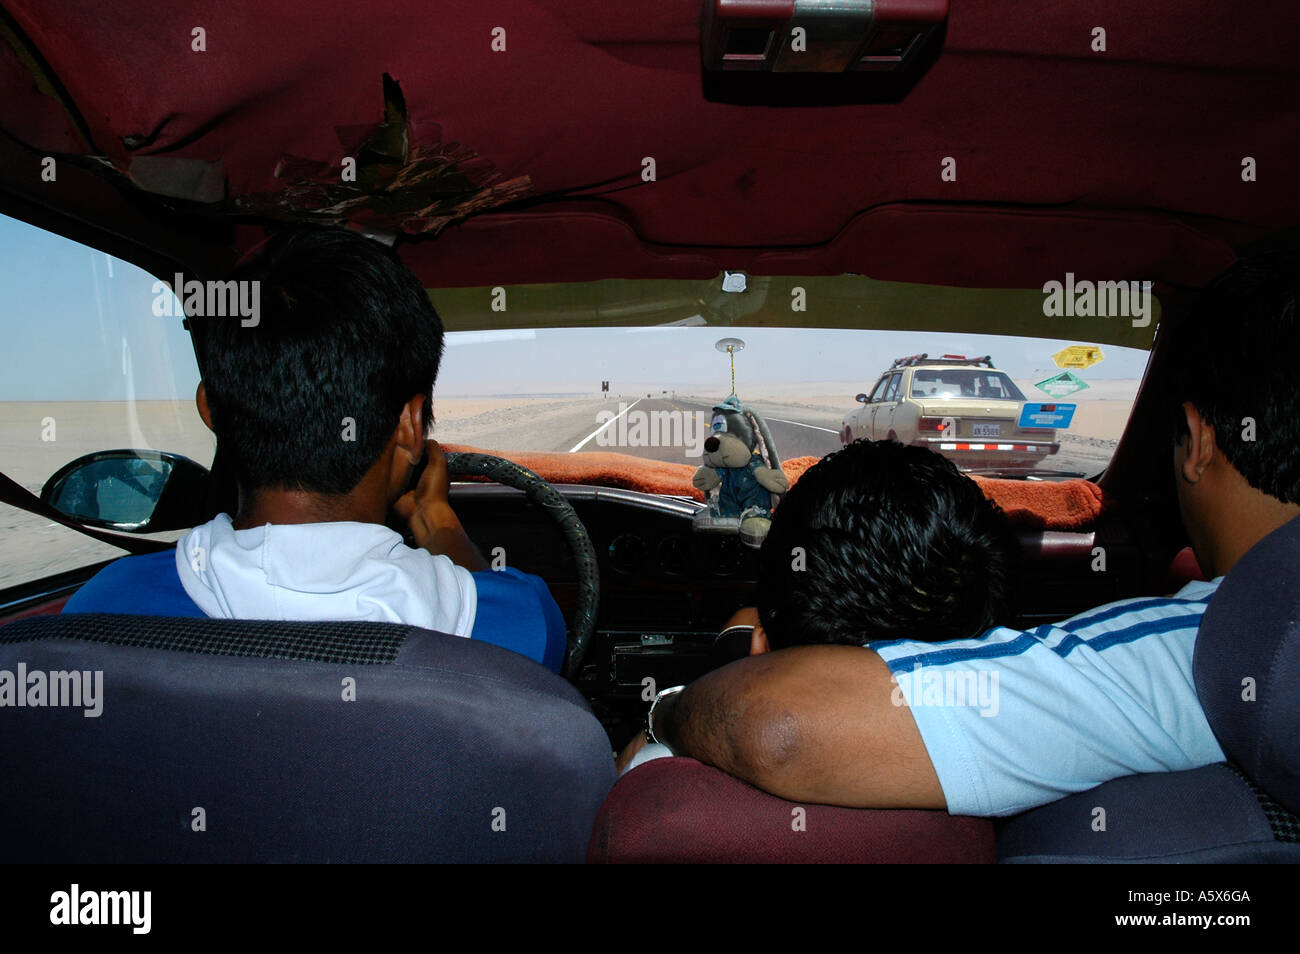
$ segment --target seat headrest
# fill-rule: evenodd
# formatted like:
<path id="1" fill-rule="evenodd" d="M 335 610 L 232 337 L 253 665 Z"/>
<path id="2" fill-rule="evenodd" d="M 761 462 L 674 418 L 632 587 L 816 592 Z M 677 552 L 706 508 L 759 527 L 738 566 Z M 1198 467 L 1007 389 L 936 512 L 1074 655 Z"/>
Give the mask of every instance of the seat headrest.
<path id="1" fill-rule="evenodd" d="M 1198 633 L 1193 662 L 1195 686 L 1210 725 L 1227 756 L 1272 797 L 1292 811 L 1300 813 L 1300 691 L 1300 518 L 1295 518 L 1260 541 L 1227 574 L 1209 604 Z"/>
<path id="2" fill-rule="evenodd" d="M 609 738 L 580 693 L 560 677 L 521 655 L 483 642 L 395 624 L 351 622 L 314 623 L 64 614 L 21 620 L 0 628 L 0 677 L 22 688 L 24 703 L 0 712 L 0 765 L 22 766 L 22 785 L 9 785 L 0 799 L 0 850 L 6 860 L 70 863 L 247 862 L 581 862 L 595 817 L 616 777 Z M 203 828 L 192 827 L 200 809 Z"/>

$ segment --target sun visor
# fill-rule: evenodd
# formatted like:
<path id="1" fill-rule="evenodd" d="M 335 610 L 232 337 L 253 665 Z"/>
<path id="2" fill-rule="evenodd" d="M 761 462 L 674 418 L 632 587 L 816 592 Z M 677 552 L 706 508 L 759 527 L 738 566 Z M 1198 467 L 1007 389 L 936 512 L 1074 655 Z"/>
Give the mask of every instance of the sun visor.
<path id="1" fill-rule="evenodd" d="M 993 334 L 1046 339 L 1075 339 L 1139 349 L 1149 349 L 1162 313 L 1158 292 L 1137 281 L 1107 283 L 1081 274 L 1064 276 L 1059 288 L 972 288 L 883 281 L 860 275 L 816 276 L 747 276 L 743 292 L 728 291 L 725 284 L 738 273 L 721 272 L 705 280 L 647 279 L 429 289 L 429 294 L 448 331 L 689 325 L 698 326 L 893 330 L 961 334 Z M 1111 299 L 1135 306 L 1132 314 L 1108 314 Z M 1089 308 L 1075 307 L 1087 300 Z"/>

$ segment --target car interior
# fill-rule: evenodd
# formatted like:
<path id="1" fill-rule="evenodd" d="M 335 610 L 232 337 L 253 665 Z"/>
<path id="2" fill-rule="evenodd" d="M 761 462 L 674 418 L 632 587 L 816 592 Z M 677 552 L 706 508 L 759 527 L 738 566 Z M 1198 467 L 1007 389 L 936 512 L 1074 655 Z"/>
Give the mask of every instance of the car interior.
<path id="1" fill-rule="evenodd" d="M 1194 663 L 1199 697 L 1230 762 L 1188 771 L 1126 777 L 1005 820 L 786 802 L 690 758 L 657 759 L 618 777 L 612 756 L 644 728 L 652 688 L 685 685 L 749 652 L 722 625 L 757 598 L 758 553 L 735 536 L 692 528 L 707 498 L 691 484 L 696 463 L 674 449 L 577 442 L 604 419 L 541 440 L 560 400 L 513 369 L 584 362 L 586 342 L 634 356 L 673 341 L 711 376 L 713 392 L 691 389 L 665 358 L 660 379 L 602 390 L 594 369 L 589 407 L 700 408 L 731 393 L 759 392 L 782 333 L 780 362 L 829 363 L 843 341 L 862 340 L 856 383 L 835 391 L 847 411 L 897 356 L 951 338 L 993 344 L 993 373 L 916 371 L 911 396 L 932 396 L 957 383 L 963 395 L 1028 401 L 1042 362 L 1004 373 L 1008 357 L 1084 341 L 1137 368 L 1113 437 L 1081 435 L 1051 472 L 973 476 L 1013 524 L 1022 555 L 1006 624 L 1027 629 L 1123 598 L 1166 594 L 1201 576 L 1179 517 L 1161 389 L 1180 371 L 1164 358 L 1195 293 L 1252 245 L 1300 222 L 1295 38 L 1291 6 L 1267 0 L 1231 12 L 1205 0 L 1023 6 L 994 0 L 849 0 L 820 17 L 796 0 L 664 0 L 652 7 L 573 0 L 194 3 L 141 0 L 126 7 L 0 0 L 0 225 L 71 245 L 99 264 L 31 289 L 5 288 L 7 343 L 0 399 L 17 421 L 0 442 L 0 509 L 12 520 L 0 588 L 0 669 L 103 671 L 102 719 L 48 707 L 3 712 L 0 760 L 31 767 L 2 797 L 0 856 L 11 862 L 851 862 L 855 863 L 1292 862 L 1300 861 L 1300 692 L 1247 718 L 1216 689 L 1242 668 L 1279 682 L 1300 674 L 1300 527 L 1292 522 L 1229 572 L 1200 627 Z M 220 281 L 276 231 L 305 223 L 353 228 L 391 246 L 430 293 L 450 339 L 435 397 L 456 512 L 479 549 L 543 578 L 566 620 L 569 647 L 561 676 L 500 647 L 403 625 L 60 614 L 75 591 L 116 556 L 174 549 L 178 534 L 229 508 L 235 487 L 208 437 L 168 442 L 133 404 L 157 398 L 191 406 L 203 359 L 183 317 L 84 310 L 66 326 L 19 305 L 95 281 Z M 1043 283 L 1072 277 L 1151 282 L 1154 319 L 1045 314 Z M 805 393 L 771 391 L 761 405 L 791 481 L 838 445 L 839 418 L 786 420 Z M 462 427 L 437 401 L 461 380 L 483 407 Z M 40 439 L 47 418 L 88 433 L 84 446 Z M 905 352 L 868 344 L 877 333 L 925 340 Z M 114 424 L 96 422 L 58 401 L 98 402 Z M 718 355 L 714 338 L 747 338 L 747 350 Z M 807 836 L 789 838 L 792 808 L 807 812 Z M 1095 805 L 1107 805 L 1108 837 L 1089 827 Z M 1110 401 L 1101 376 L 1077 400 Z M 456 363 L 497 348 L 462 379 Z M 365 705 L 337 702 L 349 684 Z"/>

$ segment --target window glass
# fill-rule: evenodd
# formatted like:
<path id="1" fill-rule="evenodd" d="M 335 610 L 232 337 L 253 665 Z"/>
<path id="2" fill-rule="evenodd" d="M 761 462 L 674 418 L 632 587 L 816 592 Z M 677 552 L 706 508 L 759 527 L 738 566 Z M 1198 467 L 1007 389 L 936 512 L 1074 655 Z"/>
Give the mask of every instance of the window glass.
<path id="1" fill-rule="evenodd" d="M 940 369 L 919 369 L 914 372 L 910 392 L 913 398 L 934 397 L 943 398 L 964 397 L 1024 401 L 1026 397 L 1006 374 L 962 368 Z"/>
<path id="2" fill-rule="evenodd" d="M 153 449 L 180 453 L 208 467 L 216 444 L 193 405 L 199 375 L 189 336 L 182 323 L 180 305 L 156 278 L 134 265 L 17 220 L 0 216 L 0 289 L 4 347 L 0 359 L 0 470 L 35 494 L 62 465 L 91 452 L 121 448 Z M 0 589 L 123 555 L 124 551 L 8 505 L 0 505 Z M 155 307 L 161 293 L 167 295 L 169 308 Z M 174 540 L 176 532 L 154 536 Z"/>
<path id="3" fill-rule="evenodd" d="M 699 466 L 699 437 L 713 417 L 712 406 L 732 393 L 731 358 L 716 347 L 721 338 L 740 338 L 746 345 L 734 354 L 736 395 L 765 417 L 781 459 L 824 455 L 841 448 L 841 434 L 868 434 L 873 410 L 897 379 L 898 411 L 887 424 L 905 443 L 924 442 L 968 472 L 1039 479 L 1097 475 L 1105 468 L 1123 430 L 1149 356 L 1148 350 L 1079 340 L 916 331 L 798 327 L 700 327 L 680 324 L 649 327 L 551 328 L 450 332 L 435 395 L 436 438 L 485 448 L 574 453 L 611 452 Z M 923 355 L 991 356 L 992 367 L 953 363 L 950 367 L 913 367 L 911 380 L 892 366 L 898 357 Z M 926 417 L 954 417 L 952 435 L 982 447 L 947 448 L 934 428 L 922 434 L 922 407 Z M 1021 428 L 1021 416 L 1032 403 L 1048 416 Z M 1088 368 L 1065 364 L 1081 352 L 1093 363 Z M 683 302 L 677 321 L 691 318 L 691 302 Z M 867 409 L 853 397 L 870 388 Z"/>
<path id="4" fill-rule="evenodd" d="M 1135 346 L 1113 345 L 1114 325 L 1106 342 L 935 331 L 937 313 L 963 327 L 996 320 L 1008 307 L 1042 315 L 1041 297 L 1031 290 L 896 288 L 885 304 L 864 306 L 862 275 L 806 280 L 822 291 L 799 327 L 781 327 L 782 312 L 763 297 L 766 279 L 740 294 L 722 294 L 705 307 L 678 282 L 637 281 L 635 303 L 594 298 L 583 285 L 523 286 L 495 329 L 480 328 L 492 289 L 430 290 L 450 332 L 434 399 L 435 437 L 445 442 L 507 451 L 614 452 L 697 466 L 714 405 L 733 391 L 746 405 L 764 415 L 782 459 L 830 454 L 848 430 L 863 431 L 854 396 L 878 372 L 871 400 L 881 403 L 891 385 L 900 407 L 890 425 L 904 442 L 932 443 L 910 401 L 925 405 L 925 416 L 953 417 L 956 436 L 972 438 L 955 452 L 942 441 L 934 447 L 971 472 L 1050 479 L 1100 473 L 1122 433 L 1147 361 L 1151 328 L 1126 336 Z M 0 422 L 4 471 L 34 492 L 62 465 L 89 452 L 124 447 L 172 451 L 210 465 L 214 443 L 192 404 L 199 375 L 179 304 L 153 276 L 120 260 L 16 221 L 0 217 L 0 272 L 6 344 L 0 362 Z M 120 555 L 121 551 L 7 507 L 0 541 L 0 588 Z M 994 366 L 918 368 L 904 394 L 895 358 L 928 355 L 990 355 Z M 1001 446 L 1035 443 L 1030 459 L 1013 459 Z M 716 345 L 724 337 L 740 337 L 746 345 L 730 357 Z M 1003 400 L 1009 407 L 961 408 L 960 400 Z M 879 320 L 884 331 L 844 327 Z"/>

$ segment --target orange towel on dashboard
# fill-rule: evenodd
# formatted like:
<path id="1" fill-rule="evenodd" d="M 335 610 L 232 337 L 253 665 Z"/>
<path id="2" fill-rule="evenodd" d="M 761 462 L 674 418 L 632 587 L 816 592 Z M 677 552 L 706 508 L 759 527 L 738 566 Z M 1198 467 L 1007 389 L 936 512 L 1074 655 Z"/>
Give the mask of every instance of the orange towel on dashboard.
<path id="1" fill-rule="evenodd" d="M 614 452 L 577 453 L 486 450 L 466 445 L 445 444 L 444 449 L 451 452 L 483 453 L 505 458 L 533 471 L 550 482 L 606 486 L 657 494 L 679 495 L 703 501 L 703 495 L 692 486 L 691 478 L 696 468 L 686 464 L 652 460 Z M 1082 479 L 1059 481 L 1027 481 L 974 477 L 987 496 L 1001 507 L 1016 527 L 1043 530 L 1084 531 L 1092 528 L 1103 507 L 1103 493 L 1097 485 Z M 819 458 L 804 456 L 784 461 L 782 466 L 792 485 Z"/>

